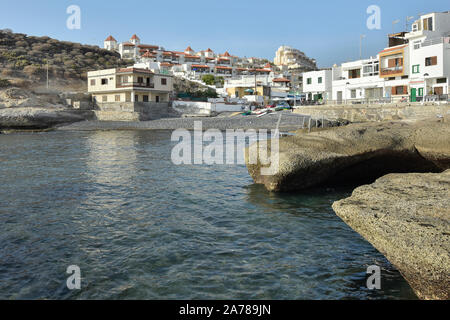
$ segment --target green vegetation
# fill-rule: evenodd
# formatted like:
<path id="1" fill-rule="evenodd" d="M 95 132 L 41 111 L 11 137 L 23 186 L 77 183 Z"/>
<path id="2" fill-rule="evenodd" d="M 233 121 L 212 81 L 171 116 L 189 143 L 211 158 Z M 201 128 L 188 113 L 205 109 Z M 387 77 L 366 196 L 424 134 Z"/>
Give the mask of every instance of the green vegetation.
<path id="1" fill-rule="evenodd" d="M 15 33 L 5 30 L 0 30 L 0 70 L 2 70 L 2 76 L 9 77 L 26 78 L 35 81 L 43 80 L 46 76 L 47 66 L 48 61 L 49 74 L 52 78 L 69 79 L 78 79 L 85 80 L 87 72 L 100 69 L 129 66 L 130 62 L 121 59 L 119 54 L 94 46 L 85 45 L 52 39 L 48 37 L 38 37 L 28 36 L 24 34 Z"/>
<path id="2" fill-rule="evenodd" d="M 0 79 L 0 88 L 4 88 L 10 86 L 10 84 L 9 80 L 5 79 Z"/>
<path id="3" fill-rule="evenodd" d="M 208 98 L 217 98 L 218 96 L 217 92 L 215 90 L 208 88 L 210 89 L 204 90 L 190 90 L 183 93 L 178 93 L 178 97 L 181 98 L 186 98 L 191 99 L 197 101 L 207 101 Z"/>
<path id="4" fill-rule="evenodd" d="M 202 80 L 205 84 L 210 85 L 214 85 L 215 83 L 215 77 L 212 75 L 204 75 L 202 78 Z"/>
<path id="5" fill-rule="evenodd" d="M 224 79 L 222 76 L 216 77 L 213 75 L 205 75 L 202 77 L 202 81 L 207 85 L 216 85 L 223 86 L 224 84 Z"/>

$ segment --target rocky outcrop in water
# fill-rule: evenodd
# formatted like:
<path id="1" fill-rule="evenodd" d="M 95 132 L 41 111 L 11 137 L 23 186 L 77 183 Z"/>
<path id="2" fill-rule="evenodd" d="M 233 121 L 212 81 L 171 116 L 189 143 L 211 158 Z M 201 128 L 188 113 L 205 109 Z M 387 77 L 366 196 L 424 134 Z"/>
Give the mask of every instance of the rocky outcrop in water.
<path id="1" fill-rule="evenodd" d="M 311 133 L 300 133 L 296 136 L 283 138 L 279 142 L 279 166 L 274 175 L 265 176 L 261 174 L 262 165 L 260 161 L 254 165 L 249 163 L 249 148 L 245 151 L 248 170 L 255 183 L 264 184 L 269 191 L 288 192 L 301 190 L 330 183 L 341 183 L 353 180 L 368 182 L 372 182 L 377 178 L 389 173 L 422 172 L 440 172 L 450 167 L 450 124 L 442 120 L 432 120 L 412 124 L 401 122 L 371 123 L 357 124 Z"/>
<path id="2" fill-rule="evenodd" d="M 70 109 L 58 108 L 51 109 L 47 108 L 7 108 L 5 109 L 0 109 L 0 129 L 46 129 L 61 124 L 67 124 L 84 120 L 85 116 L 79 112 Z"/>
<path id="3" fill-rule="evenodd" d="M 443 173 L 433 174 L 393 174 L 382 177 L 373 184 L 357 188 L 349 198 L 334 203 L 333 208 L 339 217 L 378 249 L 402 274 L 420 299 L 450 299 L 450 170 Z"/>

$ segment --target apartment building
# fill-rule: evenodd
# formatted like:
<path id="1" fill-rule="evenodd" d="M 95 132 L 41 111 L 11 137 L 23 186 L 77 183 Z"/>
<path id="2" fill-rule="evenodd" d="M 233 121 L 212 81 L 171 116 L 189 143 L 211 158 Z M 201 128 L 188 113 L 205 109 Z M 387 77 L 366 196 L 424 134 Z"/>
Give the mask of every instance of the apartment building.
<path id="1" fill-rule="evenodd" d="M 110 69 L 88 72 L 88 92 L 92 94 L 93 99 L 97 104 L 108 103 L 135 102 L 168 102 L 170 98 L 170 94 L 173 90 L 173 81 L 172 76 L 159 74 L 155 73 L 148 69 L 126 68 L 119 68 L 117 69 Z"/>
<path id="2" fill-rule="evenodd" d="M 304 90 L 309 100 L 315 100 L 322 98 L 328 102 L 336 104 L 374 102 L 390 102 L 403 101 L 418 102 L 426 100 L 448 100 L 445 96 L 449 94 L 450 65 L 450 12 L 423 14 L 412 24 L 411 31 L 388 35 L 388 47 L 383 49 L 376 57 L 344 63 L 339 66 L 334 66 L 331 73 L 332 83 L 327 87 L 327 77 L 331 76 L 322 72 L 309 72 L 303 74 Z M 331 89 L 332 94 L 328 99 L 325 93 Z"/>
<path id="3" fill-rule="evenodd" d="M 351 101 L 356 101 L 359 99 L 382 99 L 385 95 L 384 80 L 379 76 L 380 72 L 379 58 L 366 59 L 344 63 L 340 66 L 334 66 L 332 69 L 332 101 L 338 104 Z"/>

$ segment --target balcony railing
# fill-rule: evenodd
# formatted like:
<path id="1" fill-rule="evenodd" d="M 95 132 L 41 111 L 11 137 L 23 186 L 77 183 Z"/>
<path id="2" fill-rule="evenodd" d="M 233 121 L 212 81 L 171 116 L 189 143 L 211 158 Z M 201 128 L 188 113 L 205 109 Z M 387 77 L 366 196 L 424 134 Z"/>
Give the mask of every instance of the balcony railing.
<path id="1" fill-rule="evenodd" d="M 381 69 L 380 74 L 382 76 L 387 76 L 402 73 L 403 71 L 403 66 L 399 66 L 401 67 L 397 67 L 387 68 Z"/>
<path id="2" fill-rule="evenodd" d="M 122 82 L 124 83 L 118 83 L 117 86 L 119 88 L 139 87 L 140 88 L 153 88 L 155 87 L 154 83 L 149 83 L 131 82 L 126 82 L 128 83 Z"/>

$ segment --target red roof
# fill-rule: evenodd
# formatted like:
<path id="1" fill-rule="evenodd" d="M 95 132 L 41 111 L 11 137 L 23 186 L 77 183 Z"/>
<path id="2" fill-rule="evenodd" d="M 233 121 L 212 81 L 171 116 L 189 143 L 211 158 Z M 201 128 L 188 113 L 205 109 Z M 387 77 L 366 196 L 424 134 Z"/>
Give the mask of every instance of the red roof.
<path id="1" fill-rule="evenodd" d="M 137 46 L 140 48 L 144 48 L 157 49 L 160 47 L 156 45 L 151 45 L 141 44 Z"/>
<path id="2" fill-rule="evenodd" d="M 162 66 L 170 67 L 174 65 L 173 64 L 166 62 L 160 63 L 161 67 Z"/>
<path id="3" fill-rule="evenodd" d="M 285 78 L 277 78 L 272 80 L 274 82 L 291 82 L 289 79 Z"/>
<path id="4" fill-rule="evenodd" d="M 205 51 L 208 52 L 214 52 L 209 48 Z"/>
<path id="5" fill-rule="evenodd" d="M 193 55 L 187 55 L 186 53 L 185 57 L 188 58 L 200 59 L 201 57 Z"/>
<path id="6" fill-rule="evenodd" d="M 231 56 L 228 52 L 227 50 L 223 55 L 225 57 L 231 57 Z"/>
<path id="7" fill-rule="evenodd" d="M 225 69 L 230 70 L 233 68 L 229 67 L 221 66 L 217 66 L 216 69 Z"/>
<path id="8" fill-rule="evenodd" d="M 192 67 L 199 68 L 209 68 L 209 66 L 205 65 L 192 65 Z"/>
<path id="9" fill-rule="evenodd" d="M 140 40 L 138 36 L 135 34 L 131 37 L 131 40 Z"/>
<path id="10" fill-rule="evenodd" d="M 117 40 L 111 35 L 104 41 L 113 41 L 117 42 Z"/>
<path id="11" fill-rule="evenodd" d="M 228 61 L 231 59 L 222 57 L 217 60 L 224 60 Z"/>
<path id="12" fill-rule="evenodd" d="M 185 51 L 186 52 L 193 52 L 194 50 L 189 46 L 188 46 Z"/>
<path id="13" fill-rule="evenodd" d="M 135 45 L 129 42 L 125 42 L 124 41 L 123 46 L 133 46 L 134 48 Z"/>

